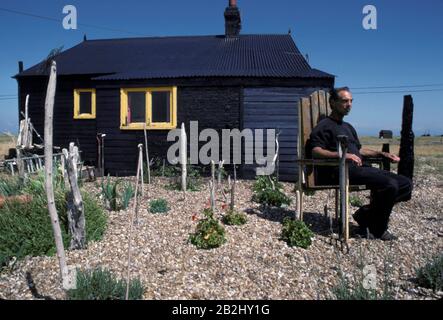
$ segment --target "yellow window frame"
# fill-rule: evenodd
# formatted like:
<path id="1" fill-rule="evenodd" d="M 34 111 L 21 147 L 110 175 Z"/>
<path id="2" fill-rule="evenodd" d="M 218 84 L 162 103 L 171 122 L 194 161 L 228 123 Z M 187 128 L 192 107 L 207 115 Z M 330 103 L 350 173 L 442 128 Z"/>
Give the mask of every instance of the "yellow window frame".
<path id="1" fill-rule="evenodd" d="M 74 89 L 74 119 L 95 119 L 96 117 L 96 90 L 94 89 Z M 91 94 L 91 113 L 80 113 L 80 93 L 82 93 L 83 92 L 90 92 Z"/>
<path id="2" fill-rule="evenodd" d="M 121 110 L 120 129 L 125 130 L 143 130 L 146 124 L 146 129 L 153 130 L 160 130 L 173 129 L 177 127 L 177 87 L 149 87 L 145 88 L 121 88 L 120 93 Z M 146 111 L 145 109 L 146 118 L 145 122 L 127 123 L 128 105 L 128 92 L 146 92 Z M 152 92 L 170 92 L 170 122 L 152 122 Z"/>

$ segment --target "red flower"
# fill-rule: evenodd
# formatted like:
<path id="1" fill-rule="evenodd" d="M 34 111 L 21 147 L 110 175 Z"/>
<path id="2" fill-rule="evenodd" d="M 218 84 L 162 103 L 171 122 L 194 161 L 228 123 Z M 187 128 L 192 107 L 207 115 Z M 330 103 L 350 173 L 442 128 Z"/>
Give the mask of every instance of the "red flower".
<path id="1" fill-rule="evenodd" d="M 197 218 L 196 214 L 193 214 L 192 217 L 192 221 L 196 221 L 197 219 Z"/>
<path id="2" fill-rule="evenodd" d="M 225 203 L 223 204 L 221 205 L 223 206 L 221 206 L 224 211 L 227 207 L 227 204 Z"/>

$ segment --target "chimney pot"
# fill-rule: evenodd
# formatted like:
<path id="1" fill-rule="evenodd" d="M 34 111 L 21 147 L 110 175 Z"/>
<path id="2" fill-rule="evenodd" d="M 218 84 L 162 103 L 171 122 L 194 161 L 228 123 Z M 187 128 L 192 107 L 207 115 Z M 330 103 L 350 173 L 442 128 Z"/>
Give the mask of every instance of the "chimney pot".
<path id="1" fill-rule="evenodd" d="M 230 0 L 229 3 L 229 7 L 227 7 L 224 14 L 225 18 L 225 35 L 228 37 L 234 37 L 239 36 L 241 28 L 241 18 L 239 9 L 237 6 L 237 1 L 235 0 Z"/>
<path id="2" fill-rule="evenodd" d="M 19 73 L 23 72 L 24 68 L 23 65 L 23 61 L 19 61 L 18 64 L 19 69 Z"/>

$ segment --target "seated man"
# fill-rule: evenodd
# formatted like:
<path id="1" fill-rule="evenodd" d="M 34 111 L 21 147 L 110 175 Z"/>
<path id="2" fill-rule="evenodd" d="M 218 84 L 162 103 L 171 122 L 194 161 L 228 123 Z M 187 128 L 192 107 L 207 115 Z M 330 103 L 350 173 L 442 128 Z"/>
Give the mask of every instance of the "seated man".
<path id="1" fill-rule="evenodd" d="M 330 116 L 320 121 L 311 133 L 308 145 L 314 158 L 338 158 L 337 145 L 337 135 L 344 135 L 348 136 L 348 152 L 345 158 L 351 161 L 349 165 L 349 181 L 351 185 L 364 185 L 371 190 L 371 199 L 370 204 L 359 209 L 353 216 L 363 232 L 369 229 L 368 238 L 378 238 L 384 240 L 393 240 L 397 238 L 387 230 L 390 214 L 395 203 L 410 200 L 412 190 L 412 183 L 409 178 L 362 164 L 362 156 L 372 157 L 383 156 L 396 163 L 400 160 L 398 156 L 388 153 L 362 148 L 355 130 L 349 123 L 343 121 L 344 116 L 350 113 L 353 100 L 349 88 L 345 87 L 331 90 L 329 100 L 332 111 Z M 317 167 L 318 184 L 338 184 L 338 167 Z"/>

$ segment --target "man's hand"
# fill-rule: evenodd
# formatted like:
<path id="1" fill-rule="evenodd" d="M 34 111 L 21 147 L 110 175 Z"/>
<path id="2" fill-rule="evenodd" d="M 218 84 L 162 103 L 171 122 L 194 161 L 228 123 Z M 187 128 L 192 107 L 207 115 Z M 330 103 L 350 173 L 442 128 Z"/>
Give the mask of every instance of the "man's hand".
<path id="1" fill-rule="evenodd" d="M 398 163 L 400 160 L 401 159 L 397 156 L 393 154 L 385 152 L 382 152 L 381 155 L 386 158 L 390 159 L 390 161 L 394 163 Z"/>
<path id="2" fill-rule="evenodd" d="M 360 158 L 356 155 L 355 154 L 347 153 L 346 155 L 346 159 L 355 162 L 358 166 L 362 166 L 362 162 L 361 158 Z"/>

